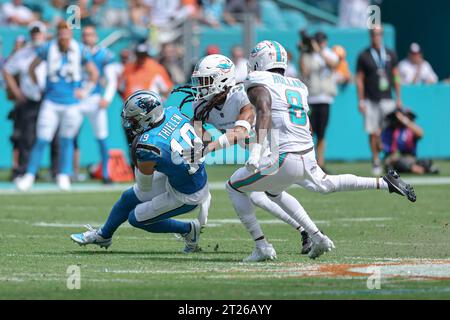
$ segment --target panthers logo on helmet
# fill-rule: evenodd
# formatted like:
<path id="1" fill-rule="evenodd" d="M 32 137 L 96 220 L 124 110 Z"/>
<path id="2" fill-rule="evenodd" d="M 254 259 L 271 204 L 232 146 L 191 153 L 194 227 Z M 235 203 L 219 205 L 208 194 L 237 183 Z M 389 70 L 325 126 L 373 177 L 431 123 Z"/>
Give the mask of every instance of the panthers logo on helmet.
<path id="1" fill-rule="evenodd" d="M 160 103 L 158 100 L 159 99 L 151 99 L 147 97 L 142 97 L 144 98 L 139 98 L 136 103 L 137 106 L 147 112 L 149 112 L 161 104 Z"/>

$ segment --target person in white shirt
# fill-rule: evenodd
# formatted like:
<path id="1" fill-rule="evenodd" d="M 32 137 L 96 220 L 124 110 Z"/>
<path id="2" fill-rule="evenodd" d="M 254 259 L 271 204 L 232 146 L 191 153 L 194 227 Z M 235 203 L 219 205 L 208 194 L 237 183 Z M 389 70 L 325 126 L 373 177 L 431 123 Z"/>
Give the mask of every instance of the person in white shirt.
<path id="1" fill-rule="evenodd" d="M 236 81 L 237 83 L 242 82 L 244 81 L 247 76 L 247 60 L 244 56 L 244 52 L 241 46 L 234 46 L 232 49 L 232 60 L 235 66 Z"/>
<path id="2" fill-rule="evenodd" d="M 14 0 L 3 4 L 1 8 L 2 15 L 2 19 L 5 24 L 14 25 L 20 25 L 25 26 L 35 20 L 33 13 L 30 9 L 23 5 L 22 4 L 22 0 Z"/>
<path id="3" fill-rule="evenodd" d="M 36 74 L 38 82 L 36 85 L 31 79 L 28 71 L 31 63 L 36 56 L 35 49 L 45 41 L 46 33 L 46 26 L 41 22 L 33 22 L 29 27 L 31 42 L 24 47 L 15 52 L 8 60 L 4 67 L 3 73 L 5 81 L 15 103 L 15 107 L 16 122 L 18 133 L 17 137 L 18 161 L 18 167 L 13 169 L 13 178 L 24 174 L 27 166 L 30 153 L 36 137 L 36 123 L 41 101 L 41 93 L 45 87 L 46 69 L 46 62 L 43 62 L 37 67 Z"/>
<path id="4" fill-rule="evenodd" d="M 402 84 L 433 84 L 438 82 L 438 78 L 428 61 L 423 58 L 423 54 L 420 46 L 416 43 L 412 43 L 410 47 L 409 53 L 407 58 L 403 60 L 399 63 L 399 69 L 401 81 Z"/>

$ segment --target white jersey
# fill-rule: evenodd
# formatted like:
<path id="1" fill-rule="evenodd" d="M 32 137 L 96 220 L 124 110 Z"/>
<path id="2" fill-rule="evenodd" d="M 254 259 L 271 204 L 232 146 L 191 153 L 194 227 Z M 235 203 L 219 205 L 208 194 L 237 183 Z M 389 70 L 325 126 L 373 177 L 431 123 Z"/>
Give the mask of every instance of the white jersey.
<path id="1" fill-rule="evenodd" d="M 307 101 L 308 93 L 307 87 L 299 80 L 295 78 L 287 77 L 274 73 L 266 71 L 255 71 L 250 73 L 245 81 L 245 86 L 246 90 L 252 87 L 261 85 L 265 87 L 270 93 L 272 101 L 271 109 L 272 117 L 272 123 L 270 145 L 272 152 L 277 148 L 272 144 L 277 143 L 279 153 L 304 151 L 314 146 L 313 139 L 310 132 L 310 123 L 307 115 L 309 108 Z"/>
<path id="2" fill-rule="evenodd" d="M 250 103 L 244 88 L 244 84 L 239 84 L 232 87 L 227 95 L 225 102 L 222 106 L 217 106 L 211 110 L 207 119 L 206 118 L 206 122 L 212 124 L 217 129 L 223 131 L 233 128 L 240 114 L 242 108 Z M 200 105 L 198 101 L 193 103 L 194 114 L 197 114 L 206 103 Z"/>

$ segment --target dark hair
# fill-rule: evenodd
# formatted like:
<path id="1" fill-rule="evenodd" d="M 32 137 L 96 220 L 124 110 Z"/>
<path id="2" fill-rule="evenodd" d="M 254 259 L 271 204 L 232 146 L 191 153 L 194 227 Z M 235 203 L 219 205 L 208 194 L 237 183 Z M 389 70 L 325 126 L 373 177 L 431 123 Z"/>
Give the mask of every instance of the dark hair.
<path id="1" fill-rule="evenodd" d="M 279 74 L 283 76 L 285 75 L 285 70 L 281 68 L 274 68 L 272 69 L 266 70 L 270 72 Z"/>

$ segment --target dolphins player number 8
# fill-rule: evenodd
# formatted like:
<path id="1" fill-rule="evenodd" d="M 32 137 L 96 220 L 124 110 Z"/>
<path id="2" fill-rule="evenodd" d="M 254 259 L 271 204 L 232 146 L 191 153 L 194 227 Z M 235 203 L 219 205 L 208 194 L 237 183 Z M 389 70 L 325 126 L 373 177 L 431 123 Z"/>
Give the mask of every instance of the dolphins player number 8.
<path id="1" fill-rule="evenodd" d="M 296 125 L 302 126 L 306 125 L 307 121 L 306 113 L 305 112 L 302 104 L 302 100 L 300 92 L 293 90 L 287 89 L 285 92 L 286 97 L 287 101 L 289 104 L 289 113 L 291 122 Z"/>

